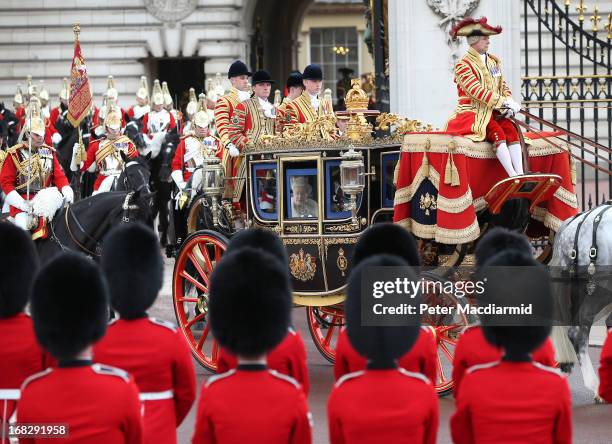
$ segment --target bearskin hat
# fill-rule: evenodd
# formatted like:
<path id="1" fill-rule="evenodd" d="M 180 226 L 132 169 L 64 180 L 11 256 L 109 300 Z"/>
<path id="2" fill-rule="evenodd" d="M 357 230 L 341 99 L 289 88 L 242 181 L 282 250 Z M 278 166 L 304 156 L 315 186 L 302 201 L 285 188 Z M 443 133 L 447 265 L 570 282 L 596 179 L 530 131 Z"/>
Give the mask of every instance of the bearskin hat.
<path id="1" fill-rule="evenodd" d="M 371 363 L 375 365 L 389 366 L 390 363 L 410 350 L 418 338 L 420 326 L 420 316 L 416 313 L 408 326 L 362 326 L 362 276 L 371 267 L 407 267 L 407 262 L 397 256 L 385 255 L 377 255 L 363 260 L 352 272 L 349 279 L 347 299 L 345 303 L 345 312 L 347 327 L 347 334 L 350 342 L 358 353 L 368 358 Z M 408 267 L 406 271 L 409 279 L 418 280 L 416 275 Z M 420 295 L 411 300 L 418 306 L 420 302 Z"/>
<path id="2" fill-rule="evenodd" d="M 159 250 L 157 237 L 151 229 L 141 224 L 124 224 L 110 233 L 104 241 L 102 257 L 100 263 L 108 284 L 111 306 L 123 319 L 132 319 L 145 316 L 147 311 L 153 304 L 163 284 L 163 260 Z"/>
<path id="3" fill-rule="evenodd" d="M 105 281 L 97 265 L 85 256 L 74 253 L 60 253 L 41 269 L 34 282 L 31 301 L 31 310 L 36 338 L 41 346 L 57 359 L 72 359 L 89 346 L 101 339 L 105 332 L 109 314 L 108 293 Z"/>
<path id="4" fill-rule="evenodd" d="M 408 231 L 397 224 L 389 223 L 379 223 L 368 228 L 361 236 L 355 248 L 353 259 L 353 267 L 357 266 L 360 262 L 374 255 L 383 254 L 398 256 L 407 262 L 409 266 L 420 266 L 420 259 L 414 238 Z"/>
<path id="5" fill-rule="evenodd" d="M 531 304 L 532 314 L 493 314 L 481 316 L 483 325 L 483 332 L 487 341 L 496 346 L 504 348 L 508 357 L 523 357 L 540 346 L 550 334 L 553 314 L 550 277 L 546 268 L 539 263 L 530 255 L 511 250 L 498 253 L 483 264 L 476 276 L 478 280 L 486 282 L 484 294 L 479 297 L 479 305 L 492 304 L 498 307 L 527 307 Z"/>
<path id="6" fill-rule="evenodd" d="M 31 277 L 37 272 L 39 265 L 39 259 L 33 241 L 27 232 L 11 223 L 0 223 L 0 318 L 11 317 L 23 311 L 28 301 L 31 288 Z"/>
<path id="7" fill-rule="evenodd" d="M 252 229 L 242 230 L 233 236 L 227 248 L 226 253 L 234 252 L 243 247 L 248 247 L 261 250 L 272 255 L 283 264 L 288 264 L 287 252 L 279 236 L 272 231 L 259 228 L 250 228 Z"/>
<path id="8" fill-rule="evenodd" d="M 518 251 L 527 255 L 531 254 L 532 248 L 527 237 L 523 234 L 500 227 L 495 227 L 486 233 L 478 242 L 474 251 L 476 262 L 479 266 L 493 256 L 501 252 L 512 250 Z"/>
<path id="9" fill-rule="evenodd" d="M 258 357 L 268 352 L 280 343 L 286 335 L 289 324 L 292 305 L 291 290 L 286 265 L 281 263 L 272 255 L 263 251 L 249 247 L 244 247 L 225 255 L 213 271 L 210 283 L 209 320 L 213 335 L 220 345 L 234 354 L 249 358 Z"/>

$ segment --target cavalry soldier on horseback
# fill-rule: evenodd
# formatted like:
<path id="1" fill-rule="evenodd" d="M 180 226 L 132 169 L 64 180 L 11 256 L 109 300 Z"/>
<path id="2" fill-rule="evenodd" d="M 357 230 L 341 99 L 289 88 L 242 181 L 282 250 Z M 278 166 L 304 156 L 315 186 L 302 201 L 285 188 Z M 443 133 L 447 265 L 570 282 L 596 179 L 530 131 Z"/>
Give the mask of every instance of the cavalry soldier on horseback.
<path id="1" fill-rule="evenodd" d="M 152 103 L 152 110 L 143 116 L 143 133 L 152 135 L 153 134 L 161 132 L 166 132 L 176 127 L 176 122 L 173 114 L 164 108 L 165 101 L 163 92 L 158 79 L 155 79 L 153 88 Z"/>
<path id="2" fill-rule="evenodd" d="M 226 169 L 226 177 L 232 177 L 235 162 L 231 158 L 239 156 L 240 150 L 230 141 L 231 125 L 231 119 L 238 104 L 250 98 L 248 79 L 252 74 L 244 63 L 240 61 L 235 61 L 230 67 L 228 71 L 228 77 L 232 87 L 229 93 L 218 99 L 215 108 L 215 122 L 218 136 L 224 149 L 223 154 L 223 163 Z M 233 190 L 229 183 L 225 188 L 224 198 L 231 198 L 233 194 Z"/>
<path id="3" fill-rule="evenodd" d="M 510 177 L 523 174 L 522 152 L 517 129 L 509 119 L 520 111 L 521 105 L 515 101 L 502 75 L 500 58 L 488 53 L 489 37 L 501 33 L 502 28 L 489 25 L 485 17 L 478 20 L 468 17 L 457 24 L 450 33 L 453 38 L 460 36 L 466 37 L 470 47 L 467 53 L 456 65 L 454 70 L 458 93 L 458 104 L 454 114 L 450 117 L 445 131 L 462 135 L 476 142 L 487 140 L 494 145 L 497 157 Z"/>
<path id="4" fill-rule="evenodd" d="M 121 134 L 121 115 L 117 109 L 112 109 L 106 116 L 104 122 L 106 137 L 92 141 L 88 147 L 86 160 L 80 163 L 80 167 L 81 171 L 98 172 L 94 185 L 94 194 L 111 190 L 115 181 L 122 172 L 125 166 L 121 154 L 122 153 L 130 159 L 136 158 L 138 153 L 134 144 L 127 136 Z M 70 168 L 73 171 L 78 171 L 79 167 L 77 159 L 78 155 L 79 145 L 77 142 L 73 148 L 73 156 Z"/>
<path id="5" fill-rule="evenodd" d="M 114 108 L 118 108 L 119 110 L 121 118 L 121 127 L 124 127 L 126 123 L 125 118 L 126 112 L 117 106 L 118 96 L 118 91 L 115 87 L 113 76 L 109 74 L 107 84 L 107 90 L 105 93 L 102 107 L 95 109 L 93 116 L 93 123 L 95 136 L 99 138 L 103 136 L 105 125 L 102 124 L 106 118 L 106 115 Z"/>
<path id="6" fill-rule="evenodd" d="M 150 112 L 149 99 L 149 94 L 146 76 L 141 76 L 141 84 L 139 88 L 136 93 L 136 105 L 134 105 L 128 109 L 127 113 L 131 121 L 132 120 L 141 120 L 144 116 Z"/>
<path id="7" fill-rule="evenodd" d="M 186 119 L 181 134 L 185 136 L 193 132 L 193 118 L 195 114 L 198 110 L 199 105 L 198 100 L 196 96 L 195 90 L 193 87 L 189 89 L 189 100 L 186 106 Z"/>
<path id="8" fill-rule="evenodd" d="M 14 218 L 15 224 L 26 230 L 30 230 L 36 226 L 36 218 L 31 216 L 32 206 L 30 201 L 42 190 L 49 187 L 56 187 L 60 190 L 65 202 L 71 203 L 74 199 L 74 193 L 59 163 L 55 150 L 44 143 L 45 124 L 37 108 L 30 110 L 31 115 L 27 117 L 25 126 L 26 140 L 9 149 L 0 174 L 0 183 L 2 190 L 6 195 L 6 202 L 10 207 L 10 216 Z"/>
<path id="9" fill-rule="evenodd" d="M 164 109 L 170 113 L 173 117 L 176 123 L 180 130 L 183 124 L 183 119 L 182 114 L 179 110 L 175 109 L 172 97 L 169 91 L 168 83 L 164 81 L 162 84 L 162 90 L 164 98 Z"/>

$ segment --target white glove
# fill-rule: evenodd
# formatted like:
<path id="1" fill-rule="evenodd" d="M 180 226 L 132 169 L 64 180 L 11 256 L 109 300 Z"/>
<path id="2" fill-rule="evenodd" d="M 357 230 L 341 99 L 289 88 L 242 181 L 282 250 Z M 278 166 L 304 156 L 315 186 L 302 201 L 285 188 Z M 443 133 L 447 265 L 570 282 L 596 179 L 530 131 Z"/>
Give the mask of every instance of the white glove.
<path id="1" fill-rule="evenodd" d="M 234 144 L 230 143 L 227 147 L 228 147 L 230 156 L 233 157 L 237 157 L 240 155 L 240 151 L 238 149 Z"/>
<path id="2" fill-rule="evenodd" d="M 74 193 L 71 187 L 67 185 L 63 187 L 62 186 L 61 192 L 65 199 L 66 203 L 70 204 L 74 202 Z"/>
<path id="3" fill-rule="evenodd" d="M 83 164 L 85 162 L 81 162 L 81 165 L 77 165 L 76 160 L 77 155 L 80 148 L 79 143 L 75 143 L 73 146 L 72 158 L 71 159 L 70 170 L 75 172 L 79 170 Z"/>
<path id="4" fill-rule="evenodd" d="M 6 203 L 9 205 L 19 209 L 20 210 L 28 213 L 31 209 L 31 203 L 23 198 L 16 190 L 12 190 L 6 197 Z"/>
<path id="5" fill-rule="evenodd" d="M 62 136 L 58 133 L 57 132 L 52 135 L 52 143 L 55 145 L 60 144 L 58 143 L 62 140 Z"/>
<path id="6" fill-rule="evenodd" d="M 503 106 L 505 108 L 506 108 L 504 115 L 509 116 L 507 117 L 512 117 L 519 113 L 521 109 L 521 105 L 515 101 L 511 98 L 509 98 L 504 101 Z"/>
<path id="7" fill-rule="evenodd" d="M 171 176 L 173 180 L 177 186 L 181 191 L 185 189 L 187 183 L 183 180 L 183 176 L 182 171 L 178 170 L 174 170 L 173 172 L 172 170 Z"/>

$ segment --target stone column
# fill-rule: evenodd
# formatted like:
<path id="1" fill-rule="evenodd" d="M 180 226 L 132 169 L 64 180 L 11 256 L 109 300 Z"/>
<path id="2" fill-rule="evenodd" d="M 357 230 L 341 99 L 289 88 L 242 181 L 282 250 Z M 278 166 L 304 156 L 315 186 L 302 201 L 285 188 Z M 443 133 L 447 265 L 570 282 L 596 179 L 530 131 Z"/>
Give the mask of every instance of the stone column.
<path id="1" fill-rule="evenodd" d="M 425 0 L 389 0 L 389 59 L 391 112 L 422 120 L 425 123 L 430 123 L 435 127 L 442 127 L 454 110 L 457 95 L 452 73 L 451 51 L 446 42 L 446 36 L 439 26 L 442 17 L 436 15 Z M 491 0 L 481 0 L 479 5 L 471 15 L 475 17 L 486 16 L 491 24 L 503 26 L 504 31 L 500 36 L 492 37 L 490 52 L 500 57 L 503 62 L 503 72 L 516 97 L 520 99 L 520 2 Z M 463 42 L 463 49 L 467 51 L 467 45 Z"/>

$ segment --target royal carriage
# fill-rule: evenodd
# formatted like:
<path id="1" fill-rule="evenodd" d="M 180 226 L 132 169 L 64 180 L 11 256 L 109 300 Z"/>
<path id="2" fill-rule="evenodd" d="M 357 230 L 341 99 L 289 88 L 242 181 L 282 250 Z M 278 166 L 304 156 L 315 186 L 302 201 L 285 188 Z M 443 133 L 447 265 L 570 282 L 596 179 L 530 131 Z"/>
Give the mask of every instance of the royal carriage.
<path id="1" fill-rule="evenodd" d="M 316 347 L 326 359 L 333 362 L 336 339 L 344 323 L 343 303 L 354 247 L 363 231 L 374 223 L 396 221 L 416 235 L 425 264 L 455 266 L 469 258 L 475 242 L 490 226 L 503 225 L 527 231 L 532 238 L 536 254 L 545 259 L 559 221 L 576 212 L 568 153 L 549 138 L 529 141 L 531 165 L 541 172 L 507 180 L 488 143 L 477 144 L 456 136 L 432 131 L 418 122 L 387 114 L 376 116 L 361 105 L 364 94 L 356 85 L 347 97 L 348 111 L 339 117 L 348 123 L 344 138 L 330 132 L 330 119 L 323 118 L 285 134 L 285 138 L 267 138 L 246 149 L 243 158 L 244 178 L 225 178 L 219 160 L 211 154 L 204 159 L 200 192 L 190 199 L 187 223 L 190 234 L 177 250 L 173 278 L 173 300 L 178 323 L 199 363 L 211 371 L 216 371 L 218 346 L 211 334 L 206 318 L 210 273 L 223 254 L 236 227 L 260 227 L 278 233 L 287 249 L 295 305 L 305 306 L 309 330 Z M 435 332 L 438 348 L 438 379 L 435 386 L 439 393 L 449 392 L 453 386 L 450 371 L 457 337 L 470 321 L 465 316 L 424 319 Z M 225 182 L 244 180 L 244 204 L 242 218 L 237 218 L 231 206 L 220 200 Z M 453 295 L 429 295 L 429 304 L 457 304 Z M 428 275 L 430 279 L 444 279 L 433 272 Z M 372 137 L 375 128 L 380 136 Z"/>

